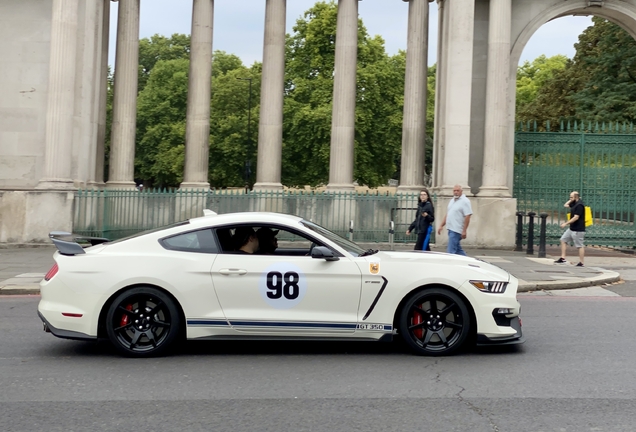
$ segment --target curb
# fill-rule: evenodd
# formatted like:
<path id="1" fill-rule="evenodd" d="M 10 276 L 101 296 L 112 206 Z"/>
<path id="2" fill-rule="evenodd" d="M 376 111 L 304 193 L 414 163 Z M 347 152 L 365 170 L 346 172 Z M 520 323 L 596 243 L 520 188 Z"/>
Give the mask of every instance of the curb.
<path id="1" fill-rule="evenodd" d="M 23 295 L 40 295 L 40 288 L 39 284 L 26 284 L 24 285 L 12 285 L 0 286 L 0 296 Z"/>
<path id="2" fill-rule="evenodd" d="M 518 292 L 526 292 L 538 290 L 553 290 L 579 288 L 608 284 L 620 281 L 621 277 L 619 273 L 611 271 L 604 270 L 603 274 L 595 277 L 585 279 L 573 280 L 549 281 L 529 282 L 519 279 Z"/>

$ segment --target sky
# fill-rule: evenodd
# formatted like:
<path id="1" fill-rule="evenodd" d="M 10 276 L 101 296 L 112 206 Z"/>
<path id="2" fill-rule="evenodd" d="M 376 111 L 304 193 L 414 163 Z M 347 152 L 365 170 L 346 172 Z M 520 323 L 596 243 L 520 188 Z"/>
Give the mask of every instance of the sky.
<path id="1" fill-rule="evenodd" d="M 262 59 L 265 6 L 266 0 L 214 0 L 214 22 L 213 45 L 214 50 L 220 50 L 239 56 L 247 66 Z M 401 0 L 364 0 L 359 2 L 359 14 L 370 35 L 381 35 L 385 41 L 386 51 L 391 55 L 406 49 L 407 39 L 407 31 L 408 3 Z M 523 51 L 521 62 L 530 61 L 543 54 L 549 57 L 559 54 L 573 57 L 575 51 L 573 46 L 581 32 L 591 24 L 591 17 L 572 16 L 557 19 L 542 26 L 533 36 Z M 141 0 L 140 38 L 149 37 L 155 34 L 169 36 L 175 33 L 190 34 L 192 13 L 192 0 Z M 317 1 L 315 0 L 287 0 L 287 33 L 291 33 L 297 19 Z M 437 30 L 437 3 L 430 3 L 429 38 L 429 65 L 436 63 Z M 111 22 L 109 64 L 113 65 L 115 60 L 116 27 L 118 3 L 111 3 Z"/>

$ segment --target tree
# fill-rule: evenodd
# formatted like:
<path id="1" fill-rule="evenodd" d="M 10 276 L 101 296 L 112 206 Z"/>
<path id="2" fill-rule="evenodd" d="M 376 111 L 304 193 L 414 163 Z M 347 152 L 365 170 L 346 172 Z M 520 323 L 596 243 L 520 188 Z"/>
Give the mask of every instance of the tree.
<path id="1" fill-rule="evenodd" d="M 534 121 L 543 126 L 547 120 L 556 125 L 561 121 L 591 121 L 606 122 L 610 121 L 631 122 L 636 119 L 636 43 L 632 37 L 619 26 L 602 18 L 593 17 L 593 25 L 584 30 L 579 37 L 574 58 L 565 62 L 564 67 L 560 67 L 561 61 L 544 78 L 537 79 L 534 64 L 548 64 L 542 55 L 531 64 L 527 62 L 519 69 L 517 84 L 517 121 Z"/>
<path id="2" fill-rule="evenodd" d="M 159 61 L 164 60 L 174 60 L 181 59 L 188 60 L 190 55 L 190 36 L 182 34 L 173 34 L 170 38 L 157 34 L 147 38 L 140 39 L 139 48 L 139 76 L 138 91 L 141 92 L 146 86 L 152 70 Z"/>
<path id="3" fill-rule="evenodd" d="M 135 155 L 135 177 L 141 179 L 145 186 L 177 186 L 182 180 L 184 153 L 189 61 L 184 58 L 174 60 L 159 60 L 154 66 L 147 83 L 138 98 L 137 143 Z"/>
<path id="4" fill-rule="evenodd" d="M 256 63 L 249 69 L 241 65 L 225 72 L 219 71 L 217 75 L 213 78 L 211 116 L 211 139 L 209 171 L 210 184 L 217 187 L 238 186 L 244 185 L 244 164 L 246 160 L 250 160 L 253 168 L 255 166 L 258 137 L 258 123 L 261 76 L 261 63 Z M 231 59 L 238 60 L 237 56 L 216 53 L 213 68 L 218 63 L 238 65 Z M 247 78 L 252 79 L 251 126 L 251 137 L 247 136 L 248 120 L 249 84 Z M 252 172 L 248 181 L 251 186 L 254 182 L 254 175 L 255 171 L 252 167 Z"/>
<path id="5" fill-rule="evenodd" d="M 636 119 L 636 40 L 619 26 L 602 18 L 593 17 L 593 26 L 587 28 L 581 35 L 578 42 L 575 46 L 577 51 L 574 60 L 573 69 L 584 78 L 581 89 L 571 95 L 576 111 L 576 116 L 586 120 L 631 122 Z"/>
<path id="6" fill-rule="evenodd" d="M 568 59 L 564 68 L 552 70 L 550 77 L 537 87 L 534 96 L 523 101 L 519 104 L 516 117 L 519 122 L 536 122 L 541 131 L 546 127 L 548 121 L 553 125 L 558 125 L 560 121 L 575 118 L 575 108 L 570 96 L 575 93 L 580 87 L 581 79 L 577 76 L 572 67 L 572 61 Z M 520 96 L 518 91 L 517 97 Z"/>
<path id="7" fill-rule="evenodd" d="M 135 176 L 148 186 L 177 187 L 183 180 L 189 63 L 189 59 L 174 59 L 170 60 L 158 60 L 153 66 L 149 74 L 147 83 L 138 98 L 137 143 L 135 163 Z M 255 155 L 254 144 L 257 138 L 257 128 L 253 127 L 252 141 L 248 142 L 247 131 L 248 84 L 236 78 L 252 78 L 252 119 L 258 119 L 258 95 L 260 91 L 260 64 L 255 64 L 249 69 L 244 66 L 238 57 L 216 50 L 213 60 L 213 66 L 210 138 L 209 181 L 213 187 L 237 186 L 243 184 L 243 163 L 248 156 Z"/>
<path id="8" fill-rule="evenodd" d="M 330 147 L 337 13 L 337 5 L 333 2 L 318 2 L 297 21 L 292 35 L 287 37 L 287 58 L 284 112 L 284 133 L 282 178 L 283 184 L 296 186 L 325 184 L 328 178 Z M 356 182 L 374 187 L 385 183 L 394 173 L 401 146 L 401 135 L 405 64 L 403 54 L 391 57 L 386 54 L 383 40 L 379 37 L 370 38 L 364 26 L 359 20 L 358 29 L 358 60 L 354 175 Z"/>
<path id="9" fill-rule="evenodd" d="M 316 3 L 296 24 L 293 35 L 287 35 L 286 48 L 282 182 L 289 186 L 319 185 L 328 182 L 329 167 L 337 11 L 337 5 L 332 1 Z M 140 49 L 140 90 L 138 100 L 138 115 L 136 177 L 147 186 L 177 186 L 182 181 L 185 143 L 185 126 L 190 40 L 186 35 L 173 35 L 169 38 L 157 35 L 141 41 Z M 386 183 L 388 179 L 399 175 L 401 146 L 406 54 L 402 51 L 392 57 L 386 54 L 382 37 L 370 37 L 359 19 L 354 181 L 374 187 Z M 261 63 L 256 63 L 247 69 L 236 56 L 217 51 L 214 55 L 213 66 L 211 114 L 209 180 L 213 187 L 243 186 L 243 163 L 250 159 L 254 168 L 250 182 L 254 181 L 260 93 Z M 435 79 L 433 67 L 429 76 L 429 97 L 427 109 L 427 142 L 432 142 Z M 249 88 L 246 78 L 252 79 L 251 138 L 247 134 Z M 432 149 L 429 144 L 426 151 L 428 163 Z"/>
<path id="10" fill-rule="evenodd" d="M 542 110 L 537 108 L 537 100 L 545 87 L 549 85 L 553 79 L 559 72 L 564 70 L 569 60 L 565 55 L 558 55 L 548 58 L 543 54 L 531 62 L 526 61 L 518 68 L 516 85 L 517 91 L 516 101 L 517 117 L 520 121 L 536 114 Z M 530 120 L 538 120 L 536 117 Z"/>

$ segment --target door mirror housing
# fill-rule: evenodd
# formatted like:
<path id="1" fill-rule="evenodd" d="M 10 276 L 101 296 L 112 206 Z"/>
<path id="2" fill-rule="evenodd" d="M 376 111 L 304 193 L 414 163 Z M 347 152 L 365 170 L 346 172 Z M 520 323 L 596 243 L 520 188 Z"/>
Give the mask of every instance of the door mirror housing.
<path id="1" fill-rule="evenodd" d="M 311 252 L 311 257 L 317 259 L 324 259 L 327 261 L 337 261 L 340 259 L 334 255 L 333 251 L 327 247 L 323 246 L 315 246 Z"/>

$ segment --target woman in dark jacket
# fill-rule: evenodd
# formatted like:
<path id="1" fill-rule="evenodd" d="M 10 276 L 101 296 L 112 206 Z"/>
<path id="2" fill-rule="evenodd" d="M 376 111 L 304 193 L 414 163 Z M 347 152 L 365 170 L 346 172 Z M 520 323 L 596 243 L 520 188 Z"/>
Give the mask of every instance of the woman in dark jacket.
<path id="1" fill-rule="evenodd" d="M 427 240 L 427 236 L 430 236 L 429 229 L 434 220 L 434 209 L 428 190 L 424 189 L 421 192 L 418 200 L 418 208 L 416 212 L 416 218 L 405 233 L 408 235 L 415 229 L 418 235 L 414 250 L 425 250 L 430 251 L 429 241 L 430 237 Z M 426 248 L 423 247 L 426 240 Z"/>

